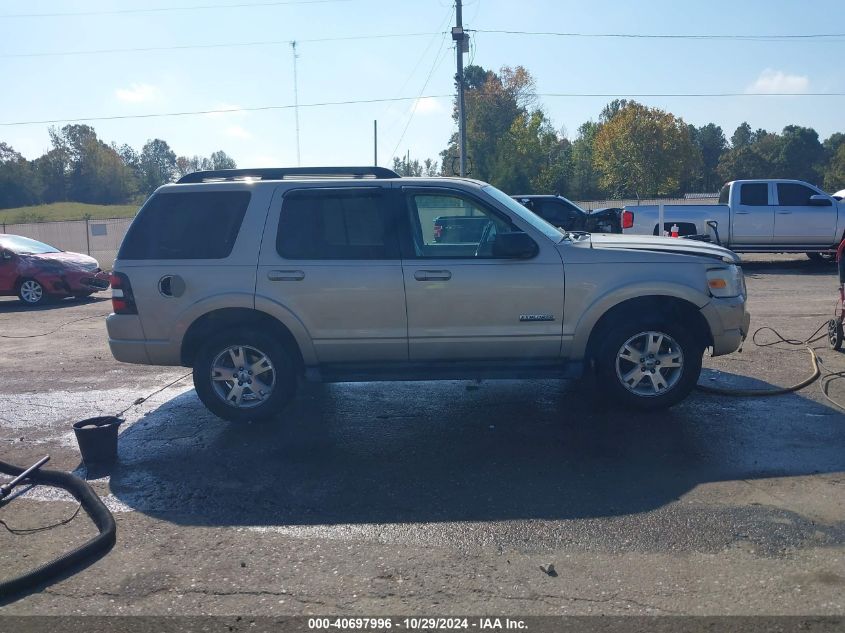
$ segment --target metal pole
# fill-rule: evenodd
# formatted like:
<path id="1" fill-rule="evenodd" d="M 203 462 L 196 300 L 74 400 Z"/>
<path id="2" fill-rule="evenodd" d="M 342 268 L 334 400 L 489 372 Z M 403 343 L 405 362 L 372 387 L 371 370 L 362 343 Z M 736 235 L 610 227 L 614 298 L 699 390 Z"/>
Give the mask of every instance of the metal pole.
<path id="1" fill-rule="evenodd" d="M 462 0 L 456 0 L 456 26 L 453 30 L 453 37 L 456 47 L 456 60 L 457 70 L 456 79 L 458 98 L 459 134 L 459 175 L 462 177 L 466 176 L 466 135 L 465 112 L 464 85 L 463 46 L 465 35 L 463 31 L 462 18 Z"/>
<path id="2" fill-rule="evenodd" d="M 663 201 L 659 201 L 658 208 L 659 223 L 658 236 L 665 236 L 664 217 L 664 205 Z"/>
<path id="3" fill-rule="evenodd" d="M 298 105 L 298 90 L 297 67 L 297 60 L 298 56 L 296 50 L 296 41 L 291 42 L 293 58 L 294 84 L 294 105 L 295 115 L 296 137 L 297 166 L 301 166 L 300 151 L 300 131 Z"/>
<path id="4" fill-rule="evenodd" d="M 378 143 L 378 135 L 377 120 L 373 120 L 373 131 L 374 153 L 374 160 L 373 165 L 378 167 L 378 151 L 377 147 Z"/>
<path id="5" fill-rule="evenodd" d="M 85 217 L 86 235 L 86 243 L 87 253 L 90 257 L 91 252 L 90 243 L 90 231 L 89 218 Z"/>

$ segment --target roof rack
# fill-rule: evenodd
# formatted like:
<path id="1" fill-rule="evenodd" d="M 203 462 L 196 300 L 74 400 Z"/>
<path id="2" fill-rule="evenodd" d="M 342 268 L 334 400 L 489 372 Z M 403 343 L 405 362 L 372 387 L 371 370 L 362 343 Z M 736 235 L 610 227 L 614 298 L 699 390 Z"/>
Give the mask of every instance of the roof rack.
<path id="1" fill-rule="evenodd" d="M 250 179 L 261 180 L 283 180 L 287 178 L 321 178 L 342 177 L 358 179 L 368 178 L 379 179 L 385 179 L 400 178 L 399 174 L 387 168 L 371 166 L 373 167 L 306 167 L 282 168 L 231 169 L 199 171 L 187 174 L 178 180 L 178 184 L 223 181 L 233 181 Z"/>

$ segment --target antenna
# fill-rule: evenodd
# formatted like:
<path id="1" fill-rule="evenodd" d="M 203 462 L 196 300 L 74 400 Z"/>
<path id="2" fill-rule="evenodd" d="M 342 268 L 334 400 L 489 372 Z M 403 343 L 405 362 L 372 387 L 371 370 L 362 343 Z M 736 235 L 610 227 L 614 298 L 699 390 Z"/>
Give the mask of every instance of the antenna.
<path id="1" fill-rule="evenodd" d="M 297 45 L 296 41 L 291 41 L 293 61 L 294 81 L 294 108 L 295 116 L 296 140 L 297 166 L 301 166 L 300 149 L 300 129 L 299 122 L 298 97 L 297 58 L 298 60 Z"/>

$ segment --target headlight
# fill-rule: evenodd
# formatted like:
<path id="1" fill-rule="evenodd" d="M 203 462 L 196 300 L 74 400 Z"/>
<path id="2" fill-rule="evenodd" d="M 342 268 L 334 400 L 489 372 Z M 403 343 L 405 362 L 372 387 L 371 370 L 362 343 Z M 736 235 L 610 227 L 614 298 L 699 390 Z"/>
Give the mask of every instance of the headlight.
<path id="1" fill-rule="evenodd" d="M 715 297 L 726 298 L 739 296 L 744 293 L 744 280 L 741 268 L 735 265 L 732 265 L 726 268 L 711 269 L 707 271 L 707 283 L 711 295 Z"/>

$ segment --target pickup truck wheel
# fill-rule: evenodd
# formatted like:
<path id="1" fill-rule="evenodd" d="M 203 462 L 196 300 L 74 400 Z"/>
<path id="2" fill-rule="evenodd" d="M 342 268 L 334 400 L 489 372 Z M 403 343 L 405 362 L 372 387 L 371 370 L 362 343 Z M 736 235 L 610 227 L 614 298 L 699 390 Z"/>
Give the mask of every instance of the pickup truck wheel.
<path id="1" fill-rule="evenodd" d="M 213 337 L 200 348 L 195 359 L 193 370 L 194 385 L 201 402 L 216 415 L 231 422 L 261 421 L 268 420 L 278 415 L 282 409 L 294 396 L 297 382 L 294 361 L 278 341 L 261 333 L 249 330 L 232 330 Z"/>
<path id="2" fill-rule="evenodd" d="M 703 346 L 680 325 L 658 321 L 639 321 L 630 323 L 622 323 L 611 329 L 596 359 L 600 382 L 599 389 L 607 388 L 611 396 L 619 403 L 643 409 L 657 409 L 669 407 L 683 400 L 694 387 L 700 375 L 703 350 Z"/>
<path id="3" fill-rule="evenodd" d="M 834 252 L 809 252 L 805 254 L 812 262 L 819 263 L 824 263 L 831 264 L 836 262 L 836 256 Z"/>

